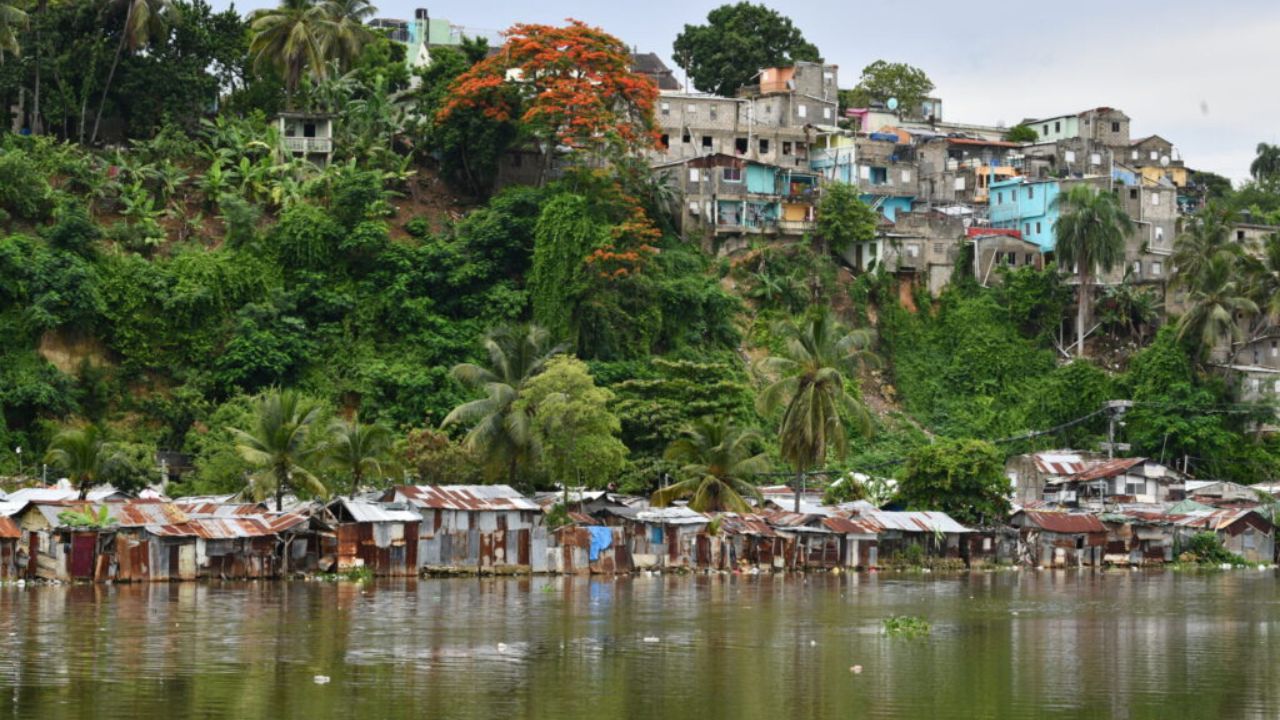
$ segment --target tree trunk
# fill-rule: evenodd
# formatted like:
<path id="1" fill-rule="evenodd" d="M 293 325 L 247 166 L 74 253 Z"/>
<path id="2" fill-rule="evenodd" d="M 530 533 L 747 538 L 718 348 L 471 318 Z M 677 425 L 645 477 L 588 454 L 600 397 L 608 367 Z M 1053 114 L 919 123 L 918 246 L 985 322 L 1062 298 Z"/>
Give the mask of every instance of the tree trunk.
<path id="1" fill-rule="evenodd" d="M 103 90 L 99 106 L 95 116 L 92 133 L 88 143 L 93 144 L 96 140 L 102 115 L 119 61 L 122 55 L 126 39 L 128 35 L 134 10 L 134 2 L 130 2 L 122 30 L 121 36 Z M 81 130 L 82 143 L 84 130 L 82 125 Z"/>
<path id="2" fill-rule="evenodd" d="M 1089 298 L 1090 280 L 1088 272 L 1081 271 L 1078 297 L 1077 320 L 1077 357 L 1083 358 L 1085 354 L 1085 330 Z"/>
<path id="3" fill-rule="evenodd" d="M 35 33 L 36 43 L 36 57 L 33 94 L 33 107 L 31 123 L 31 131 L 33 135 L 43 135 L 43 122 L 41 116 L 41 37 L 39 21 L 37 21 Z M 42 16 L 47 6 L 46 0 L 41 0 L 36 8 Z"/>
<path id="4" fill-rule="evenodd" d="M 800 511 L 800 499 L 804 483 L 804 473 L 802 470 L 797 473 L 794 491 L 794 512 L 798 514 Z"/>

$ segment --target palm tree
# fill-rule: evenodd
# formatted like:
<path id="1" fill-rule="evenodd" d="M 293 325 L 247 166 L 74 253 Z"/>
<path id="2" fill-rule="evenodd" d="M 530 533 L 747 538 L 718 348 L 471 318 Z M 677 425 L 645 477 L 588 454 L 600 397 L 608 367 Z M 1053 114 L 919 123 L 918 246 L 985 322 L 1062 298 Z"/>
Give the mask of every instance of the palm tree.
<path id="1" fill-rule="evenodd" d="M 1065 268 L 1075 266 L 1079 281 L 1079 291 L 1077 321 L 1077 355 L 1083 358 L 1086 323 L 1088 317 L 1094 271 L 1109 272 L 1124 260 L 1125 239 L 1132 231 L 1132 223 L 1113 194 L 1101 192 L 1092 186 L 1081 184 L 1071 188 L 1066 195 L 1054 198 L 1054 205 L 1065 206 L 1055 223 L 1056 251 L 1059 266 Z"/>
<path id="2" fill-rule="evenodd" d="M 1199 341 L 1202 355 L 1224 344 L 1234 343 L 1242 338 L 1243 330 L 1240 321 L 1242 315 L 1252 315 L 1258 312 L 1258 304 L 1246 295 L 1238 276 L 1240 267 L 1229 257 L 1221 254 L 1211 258 L 1197 282 L 1188 293 L 1186 311 L 1179 319 L 1177 326 L 1179 339 L 1193 333 Z"/>
<path id="3" fill-rule="evenodd" d="M 746 495 L 760 500 L 759 490 L 746 478 L 769 471 L 770 464 L 765 454 L 752 452 L 762 439 L 758 432 L 734 426 L 727 417 L 716 418 L 704 417 L 697 420 L 669 445 L 664 456 L 668 460 L 681 463 L 680 471 L 685 477 L 680 481 L 653 493 L 651 500 L 655 506 L 664 507 L 681 498 L 690 498 L 688 507 L 699 512 L 731 511 L 743 513 L 752 511 Z"/>
<path id="4" fill-rule="evenodd" d="M 1179 235 L 1175 242 L 1172 260 L 1177 273 L 1175 283 L 1185 287 L 1194 286 L 1212 258 L 1220 254 L 1235 256 L 1243 254 L 1243 248 L 1238 244 L 1230 241 L 1230 231 L 1236 220 L 1235 212 L 1218 203 L 1211 203 L 1206 207 L 1190 218 L 1187 230 Z"/>
<path id="5" fill-rule="evenodd" d="M 252 35 L 249 48 L 255 70 L 260 70 L 264 63 L 276 67 L 284 79 L 287 96 L 291 99 L 305 73 L 319 80 L 327 75 L 326 67 L 334 25 L 327 6 L 311 0 L 282 0 L 278 8 L 257 10 L 251 16 L 250 28 Z"/>
<path id="6" fill-rule="evenodd" d="M 236 451 L 255 470 L 250 476 L 249 489 L 256 498 L 275 496 L 277 511 L 281 511 L 284 492 L 304 486 L 317 496 L 328 496 L 328 488 L 305 466 L 325 450 L 325 445 L 311 438 L 311 430 L 320 413 L 319 404 L 295 391 L 269 390 L 255 398 L 253 427 L 248 430 L 229 428 L 237 440 Z"/>
<path id="7" fill-rule="evenodd" d="M 527 382 L 542 371 L 553 356 L 563 351 L 563 345 L 552 346 L 549 332 L 535 325 L 496 328 L 484 337 L 483 343 L 488 359 L 488 365 L 461 363 L 452 369 L 453 376 L 465 386 L 484 391 L 485 397 L 459 405 L 443 421 L 442 426 L 464 423 L 471 425 L 464 442 L 467 449 L 486 459 L 491 467 L 505 467 L 509 485 L 517 485 L 519 466 L 535 452 L 530 416 L 514 407 Z"/>
<path id="8" fill-rule="evenodd" d="M 116 460 L 117 455 L 110 451 L 97 427 L 91 425 L 81 428 L 65 428 L 55 435 L 45 456 L 45 462 L 62 470 L 75 487 L 79 490 L 79 500 L 85 500 L 88 490 L 98 483 Z"/>
<path id="9" fill-rule="evenodd" d="M 1257 180 L 1261 182 L 1274 178 L 1280 174 L 1280 145 L 1273 145 L 1266 143 L 1259 143 L 1256 148 L 1256 156 L 1250 166 L 1250 173 Z"/>
<path id="10" fill-rule="evenodd" d="M 357 413 L 351 420 L 335 419 L 329 427 L 329 439 L 325 453 L 332 466 L 351 476 L 350 494 L 353 498 L 369 475 L 383 476 L 388 465 L 392 442 L 392 434 L 385 426 L 378 424 L 361 424 Z"/>
<path id="11" fill-rule="evenodd" d="M 848 330 L 825 309 L 813 314 L 800 324 L 782 323 L 777 331 L 786 340 L 783 353 L 756 361 L 756 370 L 772 380 L 757 398 L 757 410 L 766 416 L 782 408 L 780 428 L 781 454 L 797 471 L 795 506 L 798 513 L 804 473 L 824 463 L 830 448 L 842 459 L 848 452 L 847 426 L 868 435 L 872 427 L 870 414 L 857 393 L 855 375 L 861 365 L 874 364 L 876 359 L 869 349 L 873 338 L 870 332 L 862 329 Z"/>
<path id="12" fill-rule="evenodd" d="M 327 57 L 338 61 L 340 68 L 349 69 L 359 57 L 364 46 L 374 37 L 365 24 L 378 10 L 367 0 L 326 0 L 323 5 L 331 25 L 328 34 Z"/>
<path id="13" fill-rule="evenodd" d="M 25 11 L 10 3 L 0 2 L 0 63 L 2 65 L 5 53 L 18 57 L 21 53 L 21 45 L 19 41 L 18 32 L 28 27 L 28 16 Z"/>
<path id="14" fill-rule="evenodd" d="M 90 144 L 96 142 L 101 119 L 118 64 L 125 49 L 134 52 L 168 35 L 170 27 L 170 19 L 174 11 L 171 0 L 112 0 L 111 7 L 117 11 L 121 5 L 125 6 L 125 17 L 117 47 L 108 74 L 89 140 Z M 84 139 L 83 112 L 80 134 L 81 143 Z"/>

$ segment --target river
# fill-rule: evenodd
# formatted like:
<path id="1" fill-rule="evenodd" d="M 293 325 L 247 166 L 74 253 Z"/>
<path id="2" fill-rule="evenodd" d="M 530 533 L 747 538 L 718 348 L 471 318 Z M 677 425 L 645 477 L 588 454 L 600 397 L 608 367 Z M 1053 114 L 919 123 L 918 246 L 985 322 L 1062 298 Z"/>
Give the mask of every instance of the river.
<path id="1" fill-rule="evenodd" d="M 1270 640 L 1280 629 L 1280 596 L 1276 572 L 1251 570 L 1214 573 L 1013 571 L 966 575 L 654 576 L 619 578 L 428 579 L 370 583 L 278 582 L 0 588 L 0 718 L 128 718 L 132 720 L 183 718 L 507 718 L 708 720 L 715 718 L 1270 718 L 1280 717 L 1280 644 Z M 883 619 L 894 614 L 918 615 L 933 624 L 929 636 L 913 639 L 885 635 Z"/>

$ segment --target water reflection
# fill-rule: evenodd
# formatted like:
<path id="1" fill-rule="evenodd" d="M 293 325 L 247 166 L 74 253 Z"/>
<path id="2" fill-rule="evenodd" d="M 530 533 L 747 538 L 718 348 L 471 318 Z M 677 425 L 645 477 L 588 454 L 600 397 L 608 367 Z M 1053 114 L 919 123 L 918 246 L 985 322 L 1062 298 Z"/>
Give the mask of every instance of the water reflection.
<path id="1" fill-rule="evenodd" d="M 1277 654 L 1270 641 L 1280 603 L 1274 573 L 1234 572 L 1221 574 L 1013 572 L 956 576 L 677 577 L 402 580 L 367 585 L 309 582 L 0 588 L 0 718 L 164 717 L 451 718 L 803 718 L 1280 717 Z M 932 636 L 915 642 L 883 636 L 880 622 L 892 613 L 924 616 L 934 624 Z"/>

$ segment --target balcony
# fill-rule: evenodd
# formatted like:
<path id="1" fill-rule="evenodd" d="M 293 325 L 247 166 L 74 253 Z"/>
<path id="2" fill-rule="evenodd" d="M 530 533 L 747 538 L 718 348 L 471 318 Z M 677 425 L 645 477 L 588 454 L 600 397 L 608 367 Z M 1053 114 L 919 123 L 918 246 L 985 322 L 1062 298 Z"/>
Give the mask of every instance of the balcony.
<path id="1" fill-rule="evenodd" d="M 329 154 L 332 150 L 332 142 L 331 138 L 308 137 L 284 137 L 283 142 L 285 149 L 292 153 L 299 154 Z"/>
<path id="2" fill-rule="evenodd" d="M 801 235 L 816 231 L 816 221 L 804 220 L 780 220 L 775 224 L 779 233 L 787 235 Z"/>

